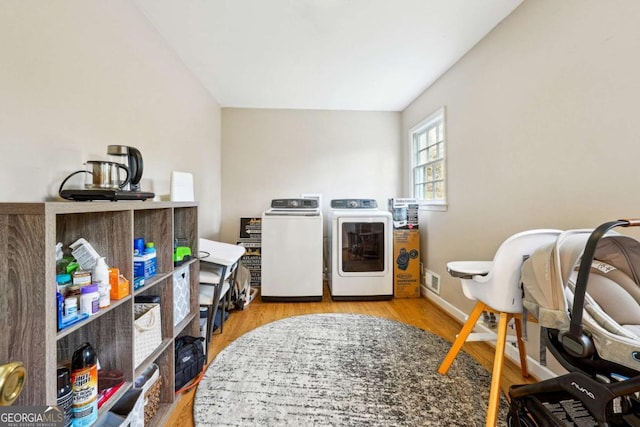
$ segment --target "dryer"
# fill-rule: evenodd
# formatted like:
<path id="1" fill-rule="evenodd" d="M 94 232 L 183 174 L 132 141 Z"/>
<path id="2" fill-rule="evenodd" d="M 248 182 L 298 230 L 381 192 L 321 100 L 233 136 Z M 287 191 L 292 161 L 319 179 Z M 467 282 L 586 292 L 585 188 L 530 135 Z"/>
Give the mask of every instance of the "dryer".
<path id="1" fill-rule="evenodd" d="M 393 238 L 392 213 L 378 209 L 376 199 L 336 199 L 331 201 L 327 228 L 329 245 L 328 282 L 331 295 L 334 300 L 387 300 L 393 298 Z"/>
<path id="2" fill-rule="evenodd" d="M 323 294 L 323 219 L 317 199 L 274 199 L 271 203 L 271 208 L 265 211 L 262 216 L 261 269 L 261 300 L 266 301 L 321 301 Z"/>

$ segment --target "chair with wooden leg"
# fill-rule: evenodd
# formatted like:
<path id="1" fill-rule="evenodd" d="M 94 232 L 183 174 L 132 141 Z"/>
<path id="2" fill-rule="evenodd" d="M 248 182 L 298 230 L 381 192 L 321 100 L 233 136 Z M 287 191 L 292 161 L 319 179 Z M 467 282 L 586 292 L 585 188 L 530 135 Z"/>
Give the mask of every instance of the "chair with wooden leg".
<path id="1" fill-rule="evenodd" d="M 446 374 L 465 341 L 496 341 L 495 353 L 486 422 L 487 427 L 496 426 L 500 395 L 500 384 L 504 359 L 504 352 L 507 340 L 507 327 L 512 318 L 515 325 L 522 375 L 528 377 L 526 351 L 522 335 L 522 291 L 520 287 L 520 271 L 523 261 L 536 249 L 546 244 L 554 244 L 561 230 L 537 229 L 518 233 L 510 237 L 501 244 L 492 261 L 461 261 L 447 263 L 447 269 L 452 276 L 460 278 L 464 295 L 468 298 L 477 302 L 438 370 L 442 375 Z M 473 329 L 484 312 L 495 313 L 498 318 L 498 326 L 495 334 L 472 334 Z"/>

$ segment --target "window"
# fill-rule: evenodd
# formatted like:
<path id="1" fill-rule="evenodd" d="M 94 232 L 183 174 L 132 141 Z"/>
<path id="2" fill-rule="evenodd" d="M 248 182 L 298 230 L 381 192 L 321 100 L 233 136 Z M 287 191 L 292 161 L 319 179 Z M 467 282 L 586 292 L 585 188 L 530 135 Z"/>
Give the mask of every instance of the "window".
<path id="1" fill-rule="evenodd" d="M 445 161 L 446 157 L 445 150 L 445 111 L 443 107 L 413 128 L 409 132 L 411 148 L 412 184 L 413 197 L 419 200 L 423 206 L 446 206 L 446 178 Z"/>

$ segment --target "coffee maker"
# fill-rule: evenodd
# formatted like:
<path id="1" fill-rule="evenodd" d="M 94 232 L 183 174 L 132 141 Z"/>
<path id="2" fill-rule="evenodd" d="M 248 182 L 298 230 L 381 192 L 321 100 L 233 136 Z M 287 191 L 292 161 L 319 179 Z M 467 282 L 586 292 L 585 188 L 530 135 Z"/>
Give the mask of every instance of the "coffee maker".
<path id="1" fill-rule="evenodd" d="M 144 200 L 155 197 L 154 193 L 141 191 L 140 186 L 143 170 L 143 160 L 140 151 L 134 147 L 119 145 L 109 145 L 107 151 L 110 161 L 87 161 L 87 166 L 91 165 L 92 170 L 82 171 L 77 171 L 68 176 L 62 183 L 59 190 L 59 194 L 63 199 L 80 201 L 101 200 Z M 86 173 L 91 179 L 83 189 L 63 189 L 66 182 L 70 177 L 79 173 Z M 124 178 L 120 176 L 119 170 L 124 170 Z"/>

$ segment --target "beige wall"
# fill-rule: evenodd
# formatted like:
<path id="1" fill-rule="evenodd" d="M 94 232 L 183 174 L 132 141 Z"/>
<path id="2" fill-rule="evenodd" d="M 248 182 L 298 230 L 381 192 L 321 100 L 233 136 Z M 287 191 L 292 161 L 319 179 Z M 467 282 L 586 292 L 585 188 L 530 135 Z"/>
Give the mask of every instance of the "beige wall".
<path id="1" fill-rule="evenodd" d="M 223 211 L 222 240 L 234 243 L 238 236 L 239 218 L 245 216 L 260 216 L 273 198 L 299 197 L 301 193 L 322 194 L 324 215 L 326 215 L 330 200 L 343 197 L 375 198 L 384 210 L 387 198 L 397 196 L 400 190 L 401 162 L 400 135 L 400 112 L 368 112 L 248 109 L 224 109 L 222 113 L 222 180 L 223 184 L 222 199 Z"/>
<path id="2" fill-rule="evenodd" d="M 640 2 L 628 0 L 605 2 L 597 0 L 537 0 L 524 3 L 403 112 L 403 134 L 405 139 L 409 128 L 443 105 L 447 108 L 449 208 L 446 212 L 421 212 L 421 228 L 427 267 L 442 276 L 441 297 L 456 307 L 469 311 L 472 304 L 462 295 L 459 283 L 447 275 L 446 261 L 469 259 L 491 259 L 499 244 L 509 235 L 530 228 L 569 228 L 592 227 L 609 220 L 640 215 L 640 200 L 638 196 L 640 147 L 638 127 L 638 100 L 640 96 L 640 28 L 637 24 Z"/>
<path id="3" fill-rule="evenodd" d="M 0 69 L 0 140 L 2 151 L 0 158 L 0 202 L 41 201 L 55 197 L 63 177 L 80 168 L 85 160 L 106 160 L 106 147 L 111 143 L 138 147 L 144 156 L 143 189 L 168 195 L 170 174 L 173 169 L 194 173 L 197 198 L 200 202 L 200 235 L 217 236 L 220 224 L 220 106 L 186 69 L 132 3 L 124 1 L 64 0 L 41 2 L 8 0 L 0 3 L 0 50 L 2 54 Z"/>

